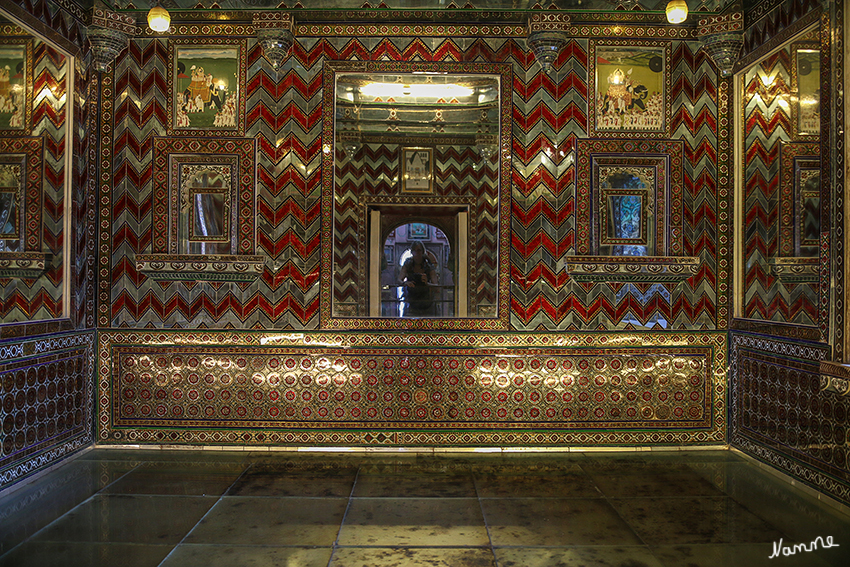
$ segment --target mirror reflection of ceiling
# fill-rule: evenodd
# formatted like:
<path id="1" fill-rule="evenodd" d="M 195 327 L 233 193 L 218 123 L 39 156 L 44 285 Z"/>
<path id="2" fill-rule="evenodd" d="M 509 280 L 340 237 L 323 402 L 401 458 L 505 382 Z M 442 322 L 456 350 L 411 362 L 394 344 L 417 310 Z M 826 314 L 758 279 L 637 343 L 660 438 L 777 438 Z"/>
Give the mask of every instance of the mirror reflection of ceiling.
<path id="1" fill-rule="evenodd" d="M 537 0 L 161 0 L 160 4 L 168 9 L 191 10 L 207 10 L 213 7 L 223 10 L 238 10 L 269 9 L 279 7 L 291 7 L 300 2 L 303 8 L 309 10 L 349 10 L 360 9 L 367 1 L 373 8 L 382 7 L 393 9 L 418 9 L 437 10 L 446 8 L 450 3 L 461 9 L 468 6 L 478 10 L 526 10 L 538 3 L 548 6 L 553 3 L 562 10 L 602 11 L 615 10 L 621 4 L 627 5 L 633 4 L 636 0 L 556 0 L 544 2 Z M 146 10 L 156 4 L 156 0 L 103 0 L 105 4 L 115 10 Z M 645 10 L 663 11 L 669 0 L 639 0 L 640 7 Z M 705 2 L 711 11 L 717 0 L 687 0 L 690 9 L 695 10 Z M 88 8 L 100 0 L 78 0 L 82 6 Z"/>
<path id="2" fill-rule="evenodd" d="M 498 112 L 499 96 L 498 80 L 491 76 L 427 74 L 356 74 L 340 74 L 337 79 L 337 132 L 356 131 L 364 135 L 405 135 L 425 135 L 435 133 L 444 136 L 453 135 L 473 137 L 477 134 L 497 134 L 499 118 Z"/>

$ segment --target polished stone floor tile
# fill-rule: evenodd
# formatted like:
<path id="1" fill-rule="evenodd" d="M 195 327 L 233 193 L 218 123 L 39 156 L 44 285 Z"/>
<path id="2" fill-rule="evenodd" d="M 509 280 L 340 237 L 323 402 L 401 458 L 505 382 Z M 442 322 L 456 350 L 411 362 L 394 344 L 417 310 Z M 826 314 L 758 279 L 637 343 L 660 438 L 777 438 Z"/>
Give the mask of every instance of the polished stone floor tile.
<path id="1" fill-rule="evenodd" d="M 304 497 L 350 497 L 356 474 L 356 469 L 346 471 L 315 473 L 299 473 L 260 471 L 248 470 L 228 491 L 228 496 L 279 497 L 299 496 Z"/>
<path id="2" fill-rule="evenodd" d="M 722 497 L 678 498 L 657 497 L 647 498 L 610 499 L 611 504 L 648 545 L 714 543 L 751 543 L 775 541 L 784 536 L 774 526 L 758 517 L 730 498 Z"/>
<path id="3" fill-rule="evenodd" d="M 117 462 L 100 462 L 75 460 L 28 484 L 19 488 L 2 499 L 0 507 L 0 554 L 6 552 L 125 474 L 136 466 Z"/>
<path id="4" fill-rule="evenodd" d="M 827 507 L 813 496 L 797 489 L 793 486 L 766 472 L 747 463 L 720 463 L 705 467 L 694 468 L 713 483 L 724 488 L 727 494 L 753 513 L 774 525 L 790 539 L 797 541 L 809 541 L 818 536 L 832 535 L 838 541 L 846 541 L 850 545 L 850 520 L 847 516 Z"/>
<path id="5" fill-rule="evenodd" d="M 576 464 L 558 471 L 524 467 L 506 467 L 500 471 L 485 470 L 484 472 L 476 472 L 475 479 L 478 494 L 480 498 L 509 497 L 525 498 L 532 497 L 568 497 L 591 498 L 601 497 L 601 493 L 588 475 Z"/>
<path id="6" fill-rule="evenodd" d="M 350 548 L 342 547 L 335 551 L 329 567 L 495 567 L 493 552 L 489 549 L 477 548 L 470 549 L 444 548 Z"/>
<path id="7" fill-rule="evenodd" d="M 558 547 L 576 545 L 633 545 L 642 543 L 631 529 L 605 500 L 601 499 L 481 499 L 482 506 L 493 546 L 545 546 Z"/>
<path id="8" fill-rule="evenodd" d="M 339 545 L 344 546 L 488 546 L 489 542 L 478 500 L 462 498 L 449 499 L 407 498 L 353 498 L 339 536 Z"/>
<path id="9" fill-rule="evenodd" d="M 232 485 L 248 465 L 236 463 L 188 463 L 154 462 L 143 464 L 128 473 L 104 490 L 104 494 L 144 494 L 202 496 L 220 496 Z"/>
<path id="10" fill-rule="evenodd" d="M 74 542 L 92 542 L 151 543 L 157 544 L 178 543 L 216 502 L 214 497 L 155 496 L 130 495 L 96 495 L 49 526 L 35 536 L 35 541 Z"/>
<path id="11" fill-rule="evenodd" d="M 837 563 L 828 554 L 831 550 L 822 550 L 810 553 L 770 558 L 773 553 L 773 543 L 760 543 L 758 544 L 707 545 L 661 546 L 651 548 L 664 567 L 731 567 L 735 566 L 760 567 L 845 567 L 849 564 L 846 556 Z"/>
<path id="12" fill-rule="evenodd" d="M 337 536 L 346 506 L 346 499 L 312 498 L 223 497 L 186 538 L 185 543 L 269 545 L 274 546 L 332 546 Z"/>
<path id="13" fill-rule="evenodd" d="M 649 474 L 639 470 L 634 472 L 622 471 L 616 473 L 591 471 L 589 475 L 593 482 L 606 497 L 649 497 L 661 494 L 680 497 L 725 496 L 722 491 L 694 470 L 680 469 Z"/>
<path id="14" fill-rule="evenodd" d="M 353 497 L 378 497 L 443 498 L 472 498 L 476 497 L 475 485 L 471 474 L 446 474 L 422 473 L 414 470 L 406 474 L 372 474 L 362 473 L 358 476 Z"/>
<path id="15" fill-rule="evenodd" d="M 495 548 L 498 567 L 665 567 L 652 553 L 647 547 L 639 546 L 611 546 L 554 548 Z"/>
<path id="16" fill-rule="evenodd" d="M 225 545 L 202 544 L 180 544 L 159 567 L 270 567 L 274 566 L 289 567 L 327 567 L 332 551 L 331 547 L 317 548 Z"/>
<path id="17" fill-rule="evenodd" d="M 0 567 L 109 567 L 113 566 L 130 567 L 157 567 L 172 549 L 173 545 L 130 544 L 126 543 L 53 542 L 28 542 L 18 547 L 11 553 L 0 558 Z"/>

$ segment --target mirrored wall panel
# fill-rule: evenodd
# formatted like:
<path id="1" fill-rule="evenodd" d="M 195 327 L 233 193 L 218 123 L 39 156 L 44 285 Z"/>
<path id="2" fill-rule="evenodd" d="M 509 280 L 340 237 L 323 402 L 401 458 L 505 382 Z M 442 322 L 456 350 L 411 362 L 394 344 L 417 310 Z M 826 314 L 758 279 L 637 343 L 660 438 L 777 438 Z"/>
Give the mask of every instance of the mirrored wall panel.
<path id="1" fill-rule="evenodd" d="M 68 109 L 72 102 L 68 58 L 59 49 L 0 15 L 0 324 L 57 319 L 67 315 L 66 304 L 65 228 L 66 194 L 69 182 L 67 153 L 71 151 L 68 126 Z"/>
<path id="2" fill-rule="evenodd" d="M 809 325 L 818 325 L 821 219 L 821 176 L 820 103 L 821 65 L 819 31 L 815 26 L 790 41 L 746 70 L 741 76 L 742 114 L 739 141 L 742 145 L 743 226 L 742 230 L 744 295 L 741 315 L 745 318 Z"/>

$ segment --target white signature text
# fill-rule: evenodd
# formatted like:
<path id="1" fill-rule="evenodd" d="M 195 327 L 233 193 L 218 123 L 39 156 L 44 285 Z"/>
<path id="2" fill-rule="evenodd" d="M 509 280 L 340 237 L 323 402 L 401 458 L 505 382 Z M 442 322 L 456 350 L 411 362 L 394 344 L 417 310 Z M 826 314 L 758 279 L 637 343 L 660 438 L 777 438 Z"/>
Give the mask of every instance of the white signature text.
<path id="1" fill-rule="evenodd" d="M 824 543 L 824 539 L 818 536 L 809 544 L 795 544 L 791 547 L 783 546 L 783 540 L 781 539 L 777 542 L 773 542 L 773 554 L 769 556 L 769 559 L 782 555 L 787 556 L 794 555 L 799 552 L 808 552 L 815 551 L 819 546 L 824 549 L 840 546 L 833 542 L 833 536 L 827 536 Z"/>

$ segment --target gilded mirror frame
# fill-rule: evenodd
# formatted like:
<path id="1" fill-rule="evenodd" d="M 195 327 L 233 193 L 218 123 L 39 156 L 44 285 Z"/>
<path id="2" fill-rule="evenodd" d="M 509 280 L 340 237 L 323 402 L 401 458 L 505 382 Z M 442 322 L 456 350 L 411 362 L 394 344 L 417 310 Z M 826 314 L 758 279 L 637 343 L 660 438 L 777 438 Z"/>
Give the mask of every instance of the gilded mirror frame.
<path id="1" fill-rule="evenodd" d="M 512 102 L 512 65 L 507 63 L 471 62 L 441 62 L 335 61 L 324 63 L 322 112 L 323 126 L 322 171 L 322 208 L 320 277 L 320 319 L 322 328 L 339 329 L 508 330 L 510 326 L 510 245 Z M 336 76 L 343 73 L 404 73 L 477 74 L 499 76 L 499 130 L 497 143 L 499 161 L 498 210 L 497 317 L 429 318 L 344 317 L 333 315 L 334 259 L 335 165 L 337 147 L 335 133 Z"/>

